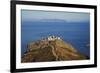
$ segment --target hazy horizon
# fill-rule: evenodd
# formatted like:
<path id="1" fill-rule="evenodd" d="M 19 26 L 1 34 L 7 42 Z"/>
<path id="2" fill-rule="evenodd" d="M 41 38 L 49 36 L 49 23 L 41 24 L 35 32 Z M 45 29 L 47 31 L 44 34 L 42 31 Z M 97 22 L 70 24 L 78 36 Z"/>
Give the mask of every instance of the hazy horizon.
<path id="1" fill-rule="evenodd" d="M 90 13 L 80 12 L 71 12 L 57 11 L 59 12 L 55 11 L 50 11 L 36 10 L 21 10 L 21 15 L 22 13 L 21 17 L 22 15 L 22 21 L 36 21 L 43 20 L 47 20 L 51 19 L 49 20 L 53 19 L 58 20 L 62 20 L 68 22 L 82 22 L 87 21 L 87 23 L 90 19 Z"/>

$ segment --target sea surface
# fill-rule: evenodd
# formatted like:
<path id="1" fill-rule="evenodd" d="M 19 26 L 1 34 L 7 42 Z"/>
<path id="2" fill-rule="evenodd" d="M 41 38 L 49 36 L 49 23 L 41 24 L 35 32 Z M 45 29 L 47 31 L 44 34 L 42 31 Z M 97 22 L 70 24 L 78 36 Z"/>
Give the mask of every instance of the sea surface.
<path id="1" fill-rule="evenodd" d="M 90 57 L 90 48 L 86 46 L 90 44 L 90 23 L 88 22 L 72 22 L 56 21 L 23 21 L 21 25 L 21 53 L 22 57 L 25 51 L 26 53 L 27 48 L 27 44 L 28 44 L 33 41 L 40 40 L 42 38 L 49 37 L 47 36 L 52 36 L 52 35 L 61 37 L 64 41 L 69 43 L 73 45 L 79 52 L 88 57 Z"/>

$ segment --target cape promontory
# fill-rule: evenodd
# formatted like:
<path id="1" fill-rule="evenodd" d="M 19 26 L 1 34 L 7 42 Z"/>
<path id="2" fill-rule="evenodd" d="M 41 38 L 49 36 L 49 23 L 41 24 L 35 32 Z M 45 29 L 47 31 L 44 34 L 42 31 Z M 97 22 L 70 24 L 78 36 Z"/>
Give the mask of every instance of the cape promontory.
<path id="1" fill-rule="evenodd" d="M 73 46 L 67 42 L 66 42 L 62 39 L 60 37 L 50 36 L 49 37 L 41 39 L 42 40 L 35 41 L 28 44 L 26 53 L 23 54 L 25 55 L 21 58 L 21 62 L 23 63 L 32 62 L 45 62 L 56 61 L 60 61 L 75 60 L 83 60 L 87 59 L 87 58 L 75 49 L 74 46 Z"/>

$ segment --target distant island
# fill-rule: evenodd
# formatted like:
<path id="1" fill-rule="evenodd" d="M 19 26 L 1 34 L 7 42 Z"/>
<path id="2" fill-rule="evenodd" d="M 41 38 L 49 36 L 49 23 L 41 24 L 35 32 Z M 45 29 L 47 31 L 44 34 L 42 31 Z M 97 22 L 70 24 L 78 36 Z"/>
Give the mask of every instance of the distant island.
<path id="1" fill-rule="evenodd" d="M 41 40 L 36 41 L 29 43 L 27 47 L 27 51 L 25 52 L 23 58 L 22 56 L 21 61 L 22 63 L 37 62 L 44 62 L 57 61 L 61 61 L 76 60 L 84 60 L 89 59 L 87 57 L 83 55 L 75 49 L 72 45 L 67 42 L 63 42 L 65 41 L 60 37 L 56 36 L 49 36 L 45 38 L 41 38 Z"/>

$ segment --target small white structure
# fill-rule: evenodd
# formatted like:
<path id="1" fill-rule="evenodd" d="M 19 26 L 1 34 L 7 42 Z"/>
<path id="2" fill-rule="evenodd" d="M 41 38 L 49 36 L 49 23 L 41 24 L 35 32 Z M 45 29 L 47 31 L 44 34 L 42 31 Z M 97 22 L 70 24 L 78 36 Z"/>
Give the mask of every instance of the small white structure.
<path id="1" fill-rule="evenodd" d="M 50 41 L 57 40 L 57 39 L 60 40 L 62 38 L 54 36 L 49 36 L 47 39 Z"/>
<path id="2" fill-rule="evenodd" d="M 59 37 L 56 39 L 60 40 L 62 38 Z"/>
<path id="3" fill-rule="evenodd" d="M 49 35 L 48 40 L 52 40 L 52 37 L 50 36 Z"/>

